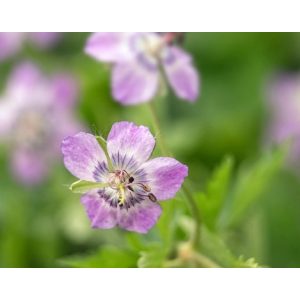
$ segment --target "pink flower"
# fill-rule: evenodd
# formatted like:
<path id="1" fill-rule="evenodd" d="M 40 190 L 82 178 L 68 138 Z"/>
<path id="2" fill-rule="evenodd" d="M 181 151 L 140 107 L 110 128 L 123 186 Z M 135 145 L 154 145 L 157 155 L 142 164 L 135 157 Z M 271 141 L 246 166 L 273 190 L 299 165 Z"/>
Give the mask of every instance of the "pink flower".
<path id="1" fill-rule="evenodd" d="M 114 98 L 123 105 L 131 105 L 149 101 L 155 96 L 158 91 L 162 77 L 165 77 L 178 97 L 190 101 L 195 101 L 199 93 L 199 80 L 197 71 L 192 64 L 192 57 L 182 49 L 173 43 L 177 36 L 176 33 L 167 33 L 163 34 L 155 33 L 138 33 L 93 33 L 88 40 L 85 48 L 85 52 L 99 61 L 105 62 L 113 64 L 112 75 L 112 90 Z"/>
<path id="2" fill-rule="evenodd" d="M 105 153 L 94 136 L 90 134 L 81 132 L 75 135 L 65 138 L 62 143 L 62 151 L 66 168 L 75 176 L 82 180 L 92 183 L 100 183 L 101 188 L 93 188 L 82 196 L 81 200 L 91 221 L 92 227 L 97 228 L 110 228 L 118 226 L 127 230 L 145 233 L 156 223 L 161 213 L 161 208 L 158 202 L 172 198 L 180 188 L 188 172 L 188 168 L 173 158 L 161 157 L 148 160 L 155 146 L 155 139 L 146 127 L 127 122 L 120 122 L 113 125 L 107 140 L 107 151 L 112 165 L 110 169 Z"/>
<path id="3" fill-rule="evenodd" d="M 24 184 L 35 184 L 40 182 L 44 179 L 51 169 L 51 164 L 56 160 L 60 150 L 59 148 L 61 140 L 64 136 L 77 132 L 81 127 L 74 119 L 72 114 L 74 105 L 76 98 L 76 85 L 73 79 L 69 76 L 65 74 L 59 74 L 51 78 L 46 78 L 37 67 L 29 63 L 23 63 L 14 70 L 9 80 L 4 94 L 0 96 L 0 141 L 8 143 L 12 150 L 12 169 L 17 178 Z"/>
<path id="4" fill-rule="evenodd" d="M 293 143 L 290 150 L 289 160 L 292 165 L 299 164 L 300 162 L 300 74 L 283 74 L 272 82 L 271 87 L 270 85 L 268 104 L 270 109 L 271 117 L 267 133 L 267 140 L 270 142 L 281 143 L 291 139 Z"/>
<path id="5" fill-rule="evenodd" d="M 0 61 L 5 59 L 14 55 L 21 50 L 23 44 L 26 40 L 30 40 L 36 45 L 41 48 L 48 48 L 54 45 L 59 39 L 61 34 L 56 32 L 34 32 L 30 33 L 12 32 L 0 32 Z"/>

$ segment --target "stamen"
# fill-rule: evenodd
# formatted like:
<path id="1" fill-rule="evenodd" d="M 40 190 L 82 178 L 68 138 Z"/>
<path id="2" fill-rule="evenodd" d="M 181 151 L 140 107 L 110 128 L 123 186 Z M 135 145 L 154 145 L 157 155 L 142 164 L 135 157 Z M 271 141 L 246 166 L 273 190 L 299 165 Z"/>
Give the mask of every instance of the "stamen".
<path id="1" fill-rule="evenodd" d="M 125 192 L 124 187 L 123 185 L 119 185 L 118 189 L 119 193 L 118 203 L 120 206 L 124 205 L 125 201 Z"/>
<path id="2" fill-rule="evenodd" d="M 153 202 L 157 202 L 157 198 L 156 197 L 153 193 L 150 193 L 147 195 L 149 199 Z"/>
<path id="3" fill-rule="evenodd" d="M 148 185 L 140 183 L 139 184 L 143 189 L 145 192 L 150 192 L 151 190 L 151 189 Z"/>

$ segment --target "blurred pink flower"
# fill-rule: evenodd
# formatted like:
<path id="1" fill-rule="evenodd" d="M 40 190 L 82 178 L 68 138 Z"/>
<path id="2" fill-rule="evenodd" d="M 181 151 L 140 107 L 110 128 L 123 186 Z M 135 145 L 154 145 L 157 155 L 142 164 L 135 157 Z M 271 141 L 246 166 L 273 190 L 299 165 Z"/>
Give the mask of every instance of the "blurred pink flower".
<path id="1" fill-rule="evenodd" d="M 300 74 L 283 74 L 273 81 L 269 90 L 269 99 L 268 103 L 271 115 L 271 119 L 267 131 L 267 141 L 274 143 L 281 143 L 291 139 L 292 143 L 289 158 L 290 162 L 293 164 L 297 162 L 300 163 Z"/>
<path id="2" fill-rule="evenodd" d="M 112 77 L 112 90 L 114 98 L 122 104 L 127 105 L 137 104 L 151 100 L 156 94 L 159 88 L 162 77 L 165 77 L 178 97 L 190 101 L 194 101 L 198 98 L 199 90 L 199 80 L 197 71 L 193 66 L 191 56 L 182 49 L 174 44 L 174 41 L 177 37 L 176 33 L 122 33 L 118 32 L 110 33 L 95 33 L 91 35 L 86 44 L 85 52 L 99 61 L 105 62 L 113 64 Z"/>
<path id="3" fill-rule="evenodd" d="M 52 46 L 60 39 L 61 33 L 55 32 L 34 32 L 30 33 L 12 32 L 0 32 L 0 61 L 12 56 L 18 52 L 21 48 L 26 40 L 30 40 L 36 45 L 41 48 L 48 48 Z"/>
<path id="4" fill-rule="evenodd" d="M 0 140 L 11 147 L 12 163 L 12 169 L 18 179 L 25 184 L 33 184 L 38 183 L 44 179 L 50 170 L 53 162 L 56 160 L 59 154 L 61 140 L 67 135 L 77 132 L 81 127 L 79 123 L 74 119 L 73 113 L 74 105 L 76 101 L 77 89 L 75 81 L 69 75 L 63 74 L 56 75 L 51 78 L 46 78 L 37 67 L 29 63 L 23 63 L 14 70 L 7 84 L 6 90 L 0 97 Z"/>

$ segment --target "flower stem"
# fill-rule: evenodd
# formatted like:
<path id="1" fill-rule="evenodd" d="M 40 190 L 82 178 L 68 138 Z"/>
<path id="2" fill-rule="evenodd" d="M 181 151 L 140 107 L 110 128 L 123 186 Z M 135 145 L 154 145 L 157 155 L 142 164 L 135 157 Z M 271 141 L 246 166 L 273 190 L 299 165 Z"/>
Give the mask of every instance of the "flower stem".
<path id="1" fill-rule="evenodd" d="M 170 156 L 171 154 L 166 145 L 160 128 L 160 124 L 158 116 L 154 105 L 153 102 L 149 102 L 148 105 L 149 109 L 151 114 L 152 122 L 155 132 L 157 141 L 161 149 L 162 154 L 165 156 Z"/>
<path id="2" fill-rule="evenodd" d="M 186 198 L 189 203 L 191 211 L 192 214 L 196 224 L 195 228 L 195 232 L 193 238 L 193 247 L 198 248 L 200 240 L 200 233 L 201 219 L 200 212 L 197 205 L 192 193 L 188 187 L 184 183 L 182 186 L 182 190 Z M 152 120 L 153 125 L 155 132 L 158 144 L 159 144 L 161 151 L 164 156 L 172 156 L 171 152 L 168 149 L 165 143 L 160 127 L 159 119 L 157 115 L 155 107 L 153 103 L 154 102 L 149 102 L 148 105 L 150 112 Z"/>

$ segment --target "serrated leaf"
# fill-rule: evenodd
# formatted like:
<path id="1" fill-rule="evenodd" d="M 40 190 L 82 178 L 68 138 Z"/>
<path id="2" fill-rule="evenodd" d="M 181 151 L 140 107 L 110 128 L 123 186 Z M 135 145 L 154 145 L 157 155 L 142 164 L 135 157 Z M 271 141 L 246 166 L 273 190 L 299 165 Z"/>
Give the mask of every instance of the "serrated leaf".
<path id="1" fill-rule="evenodd" d="M 239 222 L 253 205 L 258 201 L 272 179 L 279 170 L 283 164 L 287 149 L 285 146 L 272 152 L 267 153 L 260 158 L 254 165 L 242 169 L 239 173 L 231 195 L 231 205 L 227 215 L 223 224 L 226 226 L 233 226 L 239 223 Z"/>
<path id="2" fill-rule="evenodd" d="M 237 263 L 237 267 L 244 268 L 260 268 L 265 267 L 256 262 L 255 258 L 252 258 L 246 259 L 242 256 L 241 255 L 238 259 Z"/>
<path id="3" fill-rule="evenodd" d="M 116 247 L 107 246 L 103 247 L 98 251 L 89 255 L 81 256 L 76 256 L 70 257 L 60 260 L 60 263 L 65 266 L 71 267 L 84 268 L 128 268 L 137 266 L 137 261 L 138 257 L 136 253 L 123 249 L 116 248 Z"/>
<path id="4" fill-rule="evenodd" d="M 83 180 L 79 180 L 70 185 L 69 189 L 74 193 L 85 193 L 93 189 L 100 189 L 108 185 L 106 183 L 96 182 L 91 182 Z"/>
<path id="5" fill-rule="evenodd" d="M 202 217 L 203 221 L 210 229 L 214 230 L 216 226 L 218 217 L 222 208 L 227 194 L 233 166 L 233 159 L 230 157 L 226 157 L 218 168 L 216 168 L 212 175 L 212 176 L 207 185 L 205 192 L 201 192 L 196 196 L 202 213 Z"/>
<path id="6" fill-rule="evenodd" d="M 219 235 L 212 232 L 203 226 L 201 233 L 202 248 L 201 251 L 211 259 L 221 266 L 223 267 L 238 268 L 254 268 L 259 267 L 258 263 L 256 262 L 254 258 L 246 259 L 242 256 L 237 257 L 229 248 L 223 240 Z"/>

